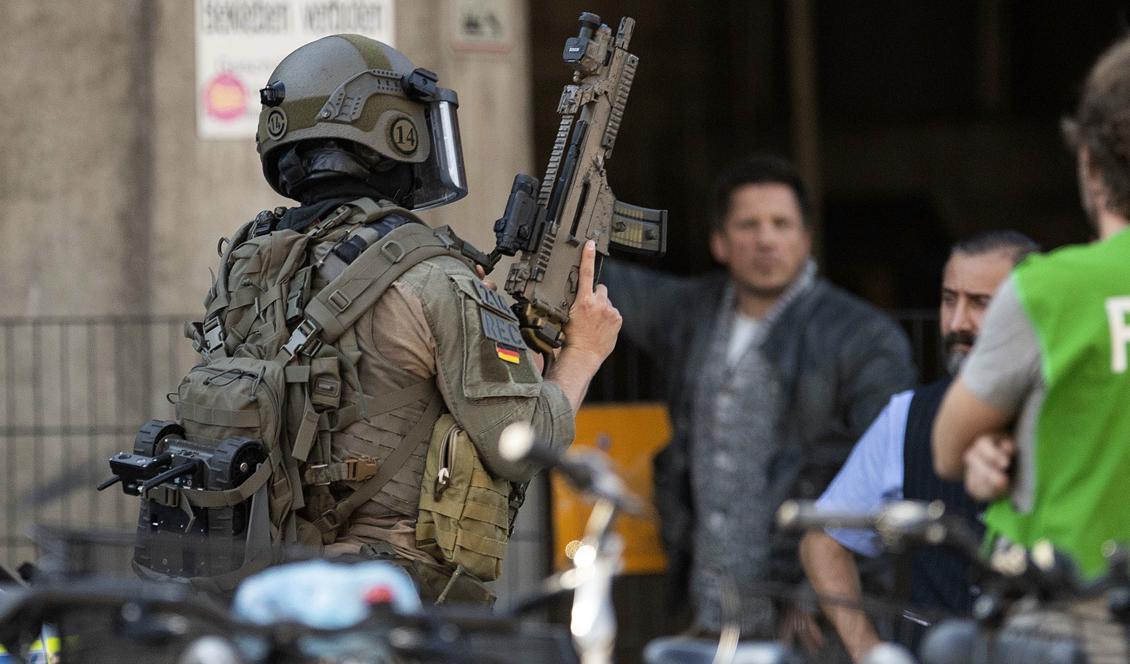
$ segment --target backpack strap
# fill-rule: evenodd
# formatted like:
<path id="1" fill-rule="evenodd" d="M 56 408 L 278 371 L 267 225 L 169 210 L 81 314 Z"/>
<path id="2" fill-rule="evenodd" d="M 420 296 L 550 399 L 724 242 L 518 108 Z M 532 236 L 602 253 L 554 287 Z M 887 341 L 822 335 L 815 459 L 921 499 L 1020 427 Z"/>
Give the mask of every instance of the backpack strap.
<path id="1" fill-rule="evenodd" d="M 437 256 L 448 255 L 462 259 L 462 255 L 454 250 L 448 237 L 420 223 L 412 223 L 397 228 L 368 248 L 343 270 L 341 274 L 319 292 L 306 307 L 303 319 L 274 359 L 285 366 L 299 352 L 308 352 L 322 342 L 332 344 L 367 311 L 374 305 L 392 283 L 420 262 Z"/>
<path id="2" fill-rule="evenodd" d="M 305 308 L 306 320 L 314 322 L 319 328 L 321 340 L 332 344 L 367 311 L 372 307 L 394 281 L 420 262 L 441 255 L 459 255 L 452 252 L 450 243 L 422 223 L 402 225 L 371 246 L 346 267 L 341 274 L 317 294 Z"/>
<path id="3" fill-rule="evenodd" d="M 355 261 L 366 249 L 397 228 L 406 224 L 415 223 L 414 219 L 395 213 L 382 214 L 377 221 L 368 221 L 354 229 L 333 246 L 319 262 L 316 266 L 317 271 L 323 282 L 328 284 L 338 277 L 348 265 Z"/>
<path id="4" fill-rule="evenodd" d="M 183 490 L 179 492 L 191 505 L 204 508 L 229 507 L 239 504 L 251 498 L 258 489 L 265 485 L 271 474 L 274 465 L 269 459 L 259 464 L 257 470 L 236 488 L 225 490 Z"/>

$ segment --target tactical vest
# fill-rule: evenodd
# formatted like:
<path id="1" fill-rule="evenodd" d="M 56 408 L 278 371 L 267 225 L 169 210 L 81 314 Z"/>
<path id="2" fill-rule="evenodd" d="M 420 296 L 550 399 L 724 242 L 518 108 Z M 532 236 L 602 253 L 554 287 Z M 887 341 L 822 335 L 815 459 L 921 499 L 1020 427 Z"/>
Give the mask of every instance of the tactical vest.
<path id="1" fill-rule="evenodd" d="M 932 427 L 943 398 L 953 379 L 947 377 L 915 391 L 910 404 L 904 438 L 903 459 L 904 466 L 903 499 L 928 502 L 942 500 L 947 514 L 961 516 L 969 528 L 979 535 L 985 530 L 977 517 L 985 507 L 967 494 L 961 481 L 949 481 L 939 478 L 934 470 L 931 446 Z M 919 546 L 910 551 L 910 601 L 913 606 L 940 608 L 959 615 L 968 614 L 972 607 L 969 560 L 958 552 L 947 548 L 931 546 Z"/>
<path id="2" fill-rule="evenodd" d="M 1007 497 L 991 505 L 985 516 L 990 532 L 1029 547 L 1044 538 L 1071 556 L 1085 574 L 1093 576 L 1104 569 L 1102 550 L 1105 541 L 1130 542 L 1130 510 L 1126 509 L 1126 479 L 1130 474 L 1130 377 L 1125 360 L 1130 342 L 1130 231 L 1125 230 L 1107 240 L 1090 245 L 1065 248 L 1044 256 L 1030 256 L 1013 273 L 1022 305 L 1038 336 L 1046 394 L 1036 421 L 1034 447 L 1034 500 L 1031 512 L 1020 512 Z"/>
<path id="3" fill-rule="evenodd" d="M 139 530 L 201 535 L 208 545 L 204 552 L 183 555 L 173 547 L 138 545 L 133 565 L 142 575 L 188 579 L 223 591 L 277 559 L 282 543 L 317 545 L 332 543 L 352 511 L 379 493 L 421 444 L 426 445 L 442 410 L 442 400 L 431 377 L 407 386 L 372 393 L 364 388 L 347 341 L 353 324 L 412 266 L 439 255 L 464 259 L 463 243 L 446 228 L 433 230 L 398 208 L 363 198 L 344 205 L 304 231 L 275 230 L 280 211 L 263 212 L 228 239 L 213 286 L 206 297 L 204 320 L 185 327 L 202 360 L 182 381 L 175 396 L 178 423 L 152 422 L 140 432 L 134 455 L 121 455 L 116 471 L 128 493 L 142 494 Z M 329 447 L 332 435 L 359 421 L 376 418 L 416 402 L 423 405 L 415 422 L 403 423 L 403 444 L 378 457 L 334 458 Z M 353 490 L 339 500 L 330 490 L 334 484 L 347 483 Z"/>

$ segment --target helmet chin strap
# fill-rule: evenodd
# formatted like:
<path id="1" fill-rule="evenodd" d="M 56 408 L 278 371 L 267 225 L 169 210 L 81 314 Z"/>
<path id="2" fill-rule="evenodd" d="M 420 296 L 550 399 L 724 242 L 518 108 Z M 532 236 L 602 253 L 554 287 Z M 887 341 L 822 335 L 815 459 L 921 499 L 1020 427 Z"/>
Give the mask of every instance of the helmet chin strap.
<path id="1" fill-rule="evenodd" d="M 327 194 L 333 195 L 344 189 L 356 189 L 358 194 L 390 200 L 404 207 L 410 207 L 413 178 L 411 165 L 381 158 L 376 152 L 364 156 L 336 141 L 326 141 L 313 144 L 297 145 L 285 152 L 277 162 L 279 187 L 287 196 L 305 204 L 325 198 Z"/>

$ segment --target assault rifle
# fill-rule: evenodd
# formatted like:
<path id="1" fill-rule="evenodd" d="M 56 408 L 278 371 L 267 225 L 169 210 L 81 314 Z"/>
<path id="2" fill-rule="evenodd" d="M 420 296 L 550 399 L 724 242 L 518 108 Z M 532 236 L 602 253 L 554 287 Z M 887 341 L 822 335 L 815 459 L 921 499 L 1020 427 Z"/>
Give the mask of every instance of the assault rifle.
<path id="1" fill-rule="evenodd" d="M 666 251 L 666 211 L 639 207 L 616 200 L 608 184 L 604 163 L 611 157 L 639 59 L 627 50 L 636 21 L 629 17 L 622 18 L 615 36 L 596 14 L 585 12 L 580 15 L 580 33 L 566 41 L 562 59 L 574 70 L 573 82 L 565 86 L 557 108 L 561 118 L 545 175 L 541 181 L 524 173 L 516 175 L 503 217 L 494 226 L 498 245 L 491 255 L 492 264 L 502 256 L 522 255 L 511 267 L 504 289 L 514 298 L 524 340 L 534 349 L 547 353 L 563 344 L 563 329 L 577 293 L 580 258 L 585 241 L 595 240 L 599 260 L 613 247 L 633 253 L 661 255 Z"/>

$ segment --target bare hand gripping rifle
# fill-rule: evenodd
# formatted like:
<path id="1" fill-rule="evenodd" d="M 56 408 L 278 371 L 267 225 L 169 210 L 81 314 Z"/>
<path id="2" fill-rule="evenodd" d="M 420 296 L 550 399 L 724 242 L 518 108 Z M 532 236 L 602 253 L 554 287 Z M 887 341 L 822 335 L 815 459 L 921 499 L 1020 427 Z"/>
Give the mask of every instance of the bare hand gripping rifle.
<path id="1" fill-rule="evenodd" d="M 547 353 L 563 344 L 563 330 L 577 294 L 580 258 L 585 241 L 595 240 L 599 259 L 613 247 L 635 253 L 662 255 L 666 247 L 666 211 L 639 207 L 616 200 L 608 184 L 605 167 L 615 144 L 639 58 L 627 50 L 636 21 L 624 16 L 615 36 L 596 14 L 585 12 L 580 15 L 580 33 L 566 41 L 562 59 L 574 70 L 573 82 L 565 86 L 557 109 L 561 119 L 543 180 L 523 174 L 516 175 L 503 217 L 494 226 L 498 246 L 491 254 L 492 265 L 500 256 L 522 254 L 512 266 L 505 283 L 505 291 L 513 296 L 524 339 L 532 348 Z"/>

